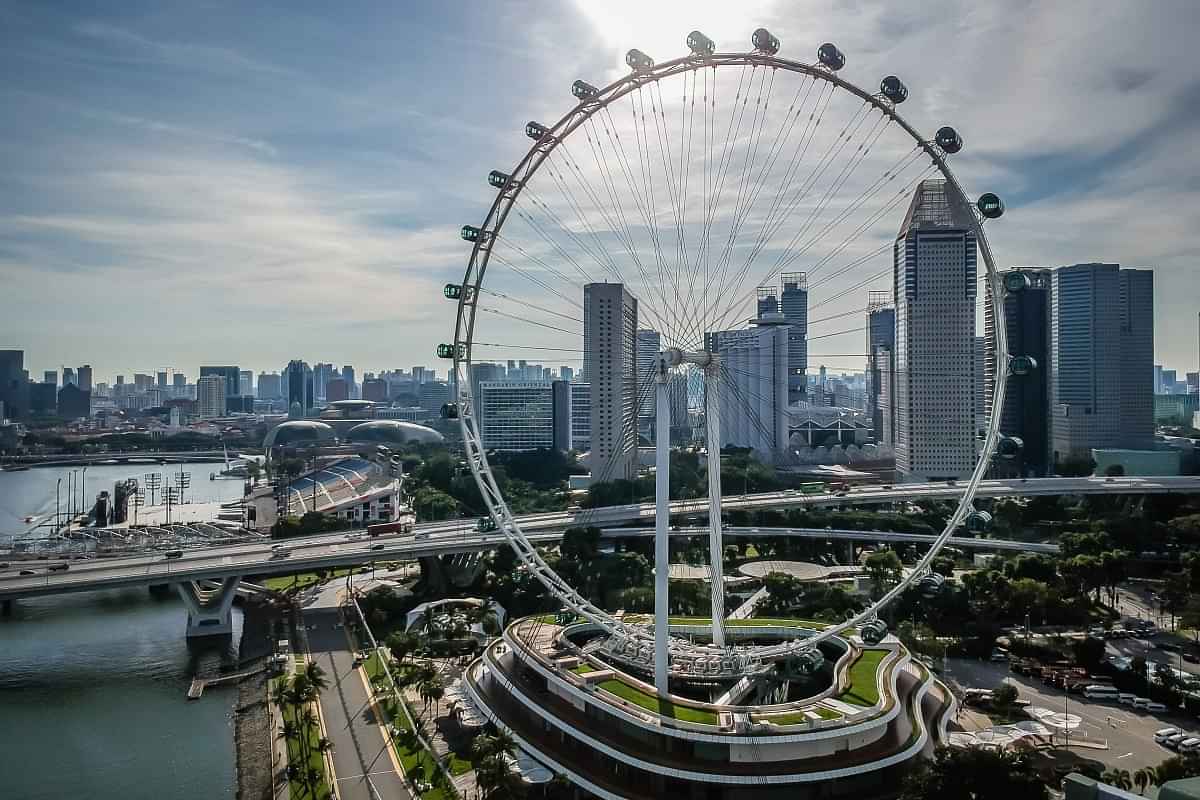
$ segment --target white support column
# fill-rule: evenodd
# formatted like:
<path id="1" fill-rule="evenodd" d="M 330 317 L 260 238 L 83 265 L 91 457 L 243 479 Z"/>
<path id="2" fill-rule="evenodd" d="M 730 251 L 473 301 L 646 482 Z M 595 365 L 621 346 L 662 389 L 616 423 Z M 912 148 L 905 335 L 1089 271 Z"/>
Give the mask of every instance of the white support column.
<path id="1" fill-rule="evenodd" d="M 720 411 L 719 392 L 716 385 L 719 379 L 719 364 L 715 355 L 705 369 L 706 382 L 705 393 L 706 444 L 708 455 L 708 472 L 710 547 L 710 568 L 712 611 L 712 628 L 713 644 L 724 648 L 726 642 L 724 619 L 723 552 L 721 507 Z"/>
<path id="2" fill-rule="evenodd" d="M 192 581 L 182 582 L 174 584 L 188 611 L 187 638 L 216 635 L 229 635 L 233 633 L 231 609 L 241 577 L 235 576 L 223 579 L 220 589 L 205 593 Z"/>
<path id="3" fill-rule="evenodd" d="M 669 694 L 669 659 L 668 654 L 669 632 L 669 541 L 670 529 L 669 494 L 670 406 L 668 394 L 668 381 L 670 373 L 665 360 L 660 357 L 656 389 L 657 415 L 655 436 L 656 456 L 655 572 L 655 621 L 654 678 L 656 690 L 660 696 L 666 698 Z"/>

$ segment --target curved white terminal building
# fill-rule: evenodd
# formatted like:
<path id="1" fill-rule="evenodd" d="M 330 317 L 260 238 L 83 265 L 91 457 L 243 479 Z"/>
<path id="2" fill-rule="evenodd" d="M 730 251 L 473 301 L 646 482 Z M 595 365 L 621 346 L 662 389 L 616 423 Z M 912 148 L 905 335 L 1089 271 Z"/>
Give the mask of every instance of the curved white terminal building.
<path id="1" fill-rule="evenodd" d="M 552 616 L 519 619 L 470 666 L 463 679 L 464 692 L 491 723 L 510 732 L 522 749 L 593 797 L 606 798 L 702 798 L 712 800 L 891 796 L 908 764 L 942 739 L 955 702 L 949 691 L 893 637 L 869 646 L 853 635 L 829 639 L 819 646 L 824 660 L 814 672 L 801 665 L 777 665 L 759 674 L 735 678 L 720 678 L 720 650 L 714 648 L 713 679 L 673 675 L 669 700 L 658 699 L 650 672 L 649 654 L 626 653 L 590 621 L 562 625 Z M 748 643 L 812 637 L 822 625 L 798 620 L 747 620 L 728 628 L 728 637 Z M 708 619 L 672 619 L 671 634 L 700 640 L 711 632 Z"/>

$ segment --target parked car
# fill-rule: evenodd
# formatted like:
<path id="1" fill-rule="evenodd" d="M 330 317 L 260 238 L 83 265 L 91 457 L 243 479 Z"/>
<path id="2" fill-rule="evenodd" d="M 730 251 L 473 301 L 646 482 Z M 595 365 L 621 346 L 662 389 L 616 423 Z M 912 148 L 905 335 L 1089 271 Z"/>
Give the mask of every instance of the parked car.
<path id="1" fill-rule="evenodd" d="M 1132 706 L 1138 698 L 1135 694 L 1129 693 L 1120 693 L 1118 696 L 1118 702 L 1123 705 L 1128 705 Z"/>
<path id="2" fill-rule="evenodd" d="M 1200 751 L 1200 738 L 1192 737 L 1183 740 L 1179 745 L 1178 748 L 1181 753 L 1192 753 Z"/>
<path id="3" fill-rule="evenodd" d="M 1165 713 L 1168 711 L 1168 707 L 1164 704 L 1160 702 L 1149 702 L 1143 709 L 1149 713 Z"/>
<path id="4" fill-rule="evenodd" d="M 1161 744 L 1170 737 L 1182 733 L 1179 728 L 1172 727 L 1156 730 L 1154 737 L 1155 742 Z"/>
<path id="5" fill-rule="evenodd" d="M 1182 742 L 1187 739 L 1192 738 L 1190 733 L 1181 732 L 1165 738 L 1161 743 L 1172 749 L 1177 749 Z"/>

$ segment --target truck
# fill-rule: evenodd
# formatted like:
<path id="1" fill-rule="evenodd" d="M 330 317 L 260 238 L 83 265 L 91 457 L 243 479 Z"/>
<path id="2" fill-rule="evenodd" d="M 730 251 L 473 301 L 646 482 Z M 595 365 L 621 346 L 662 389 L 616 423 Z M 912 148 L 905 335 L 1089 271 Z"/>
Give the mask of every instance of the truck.
<path id="1" fill-rule="evenodd" d="M 367 532 L 369 536 L 376 537 L 381 535 L 402 534 L 413 533 L 415 518 L 411 515 L 405 515 L 396 520 L 388 522 L 372 524 L 367 526 Z"/>
<path id="2" fill-rule="evenodd" d="M 798 488 L 801 493 L 808 495 L 825 494 L 827 491 L 825 484 L 820 482 L 810 482 L 808 483 L 802 483 Z"/>

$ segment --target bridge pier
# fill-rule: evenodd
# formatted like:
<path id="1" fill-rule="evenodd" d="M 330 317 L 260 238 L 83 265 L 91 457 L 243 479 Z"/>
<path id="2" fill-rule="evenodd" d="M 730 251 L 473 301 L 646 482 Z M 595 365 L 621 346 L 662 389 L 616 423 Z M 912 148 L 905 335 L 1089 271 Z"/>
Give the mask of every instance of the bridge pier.
<path id="1" fill-rule="evenodd" d="M 188 638 L 211 636 L 226 636 L 232 634 L 232 605 L 241 579 L 238 575 L 223 579 L 219 589 L 208 591 L 202 590 L 196 582 L 190 581 L 174 584 L 188 610 L 188 619 L 186 633 Z"/>
<path id="2" fill-rule="evenodd" d="M 0 605 L 0 616 L 6 617 L 11 616 L 13 608 L 13 599 L 4 599 Z"/>

